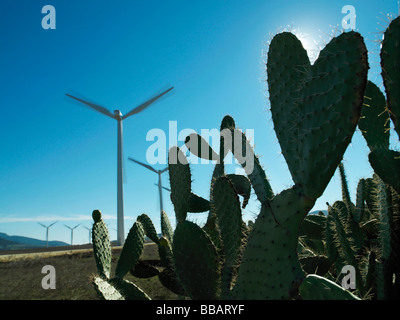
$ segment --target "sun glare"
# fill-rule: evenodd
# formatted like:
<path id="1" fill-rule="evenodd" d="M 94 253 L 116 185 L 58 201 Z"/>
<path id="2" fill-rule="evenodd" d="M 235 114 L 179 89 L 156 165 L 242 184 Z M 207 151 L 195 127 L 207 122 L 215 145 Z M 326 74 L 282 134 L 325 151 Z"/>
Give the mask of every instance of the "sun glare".
<path id="1" fill-rule="evenodd" d="M 311 64 L 313 64 L 317 58 L 321 49 L 320 46 L 316 40 L 315 36 L 309 33 L 302 32 L 294 30 L 293 32 L 296 36 L 301 42 L 303 46 L 307 51 L 308 56 L 310 60 Z"/>

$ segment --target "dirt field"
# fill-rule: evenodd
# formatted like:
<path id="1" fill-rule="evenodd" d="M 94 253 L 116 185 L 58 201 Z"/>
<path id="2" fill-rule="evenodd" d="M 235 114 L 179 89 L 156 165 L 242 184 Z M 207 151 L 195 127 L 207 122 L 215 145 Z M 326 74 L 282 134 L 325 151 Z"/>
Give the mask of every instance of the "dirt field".
<path id="1" fill-rule="evenodd" d="M 76 248 L 72 251 L 70 246 L 66 249 L 47 252 L 40 251 L 32 252 L 7 253 L 0 256 L 0 300 L 97 300 L 98 298 L 90 280 L 91 276 L 96 273 L 96 267 L 91 248 Z M 159 300 L 177 299 L 177 296 L 172 293 L 161 285 L 157 277 L 146 279 L 139 279 L 127 274 L 126 278 L 141 287 L 152 299 Z M 56 273 L 56 289 L 42 289 L 42 279 L 47 275 L 42 272 L 42 268 L 47 265 L 54 266 Z M 142 258 L 149 259 L 155 259 L 158 255 L 156 246 L 152 244 L 147 244 L 145 248 Z M 121 250 L 120 246 L 113 249 L 113 267 L 115 268 L 117 260 Z"/>
<path id="2" fill-rule="evenodd" d="M 85 249 L 92 249 L 92 245 L 90 244 L 82 244 L 84 245 L 63 246 L 58 246 L 46 248 L 23 249 L 19 250 L 0 250 L 0 257 L 6 255 L 17 255 L 21 254 L 38 253 L 46 253 L 46 252 L 50 253 L 58 251 L 67 251 Z"/>

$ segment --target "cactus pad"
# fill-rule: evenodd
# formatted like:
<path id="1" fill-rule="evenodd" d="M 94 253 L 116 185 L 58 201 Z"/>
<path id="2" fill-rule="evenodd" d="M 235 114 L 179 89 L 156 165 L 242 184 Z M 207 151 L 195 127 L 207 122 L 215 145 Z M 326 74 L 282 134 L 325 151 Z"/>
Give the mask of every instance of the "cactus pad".
<path id="1" fill-rule="evenodd" d="M 390 125 L 389 114 L 386 109 L 386 101 L 384 96 L 380 89 L 375 84 L 370 81 L 368 81 L 364 96 L 364 103 L 362 109 L 361 117 L 358 125 L 371 151 L 380 148 L 389 149 Z"/>
<path id="2" fill-rule="evenodd" d="M 154 243 L 158 244 L 159 240 L 156 230 L 149 216 L 145 214 L 141 214 L 137 219 L 141 224 L 145 233 L 147 237 L 153 241 Z"/>
<path id="3" fill-rule="evenodd" d="M 387 97 L 387 105 L 396 131 L 400 139 L 400 39 L 400 17 L 396 17 L 389 25 L 384 34 L 384 37 L 382 41 L 381 52 L 381 59 L 382 77 L 383 79 Z"/>
<path id="4" fill-rule="evenodd" d="M 177 224 L 177 226 L 174 234 L 172 250 L 173 248 L 175 269 L 178 277 L 187 294 L 193 299 L 198 300 L 213 300 L 219 298 L 220 290 L 220 268 L 216 249 L 209 237 L 199 226 L 189 221 L 185 221 Z"/>
<path id="5" fill-rule="evenodd" d="M 219 177 L 214 183 L 212 189 L 212 201 L 214 206 L 214 210 L 217 216 L 223 245 L 223 250 L 225 258 L 224 266 L 222 272 L 222 294 L 226 297 L 231 288 L 231 282 L 234 268 L 238 262 L 238 255 L 242 239 L 242 216 L 239 199 L 229 179 L 225 177 Z"/>
<path id="6" fill-rule="evenodd" d="M 301 285 L 299 290 L 301 297 L 305 300 L 361 300 L 356 296 L 350 292 L 344 289 L 335 283 L 327 279 L 317 275 L 313 274 L 312 275 L 308 275 Z"/>
<path id="7" fill-rule="evenodd" d="M 313 206 L 315 201 L 304 196 L 301 187 L 295 185 L 293 188 L 285 190 L 279 194 L 269 203 L 263 204 L 259 215 L 254 224 L 253 230 L 249 237 L 243 256 L 235 286 L 232 292 L 232 298 L 257 300 L 272 299 L 288 299 L 296 294 L 298 288 L 305 275 L 299 263 L 297 253 L 299 227 L 301 222 Z"/>
<path id="8" fill-rule="evenodd" d="M 106 280 L 100 277 L 94 277 L 92 283 L 94 285 L 95 289 L 101 298 L 105 300 L 125 300 L 121 293 L 111 284 Z"/>
<path id="9" fill-rule="evenodd" d="M 118 261 L 115 272 L 116 277 L 123 278 L 130 269 L 134 267 L 142 253 L 144 245 L 145 235 L 143 228 L 140 222 L 136 221 L 131 228 L 126 239 L 125 243 L 123 247 Z"/>
<path id="10" fill-rule="evenodd" d="M 162 211 L 161 214 L 161 227 L 162 235 L 167 238 L 170 243 L 172 242 L 173 236 L 173 230 L 169 219 L 168 216 L 165 211 Z"/>
<path id="11" fill-rule="evenodd" d="M 367 77 L 368 65 L 366 48 L 362 37 L 357 32 L 347 32 L 333 38 L 321 52 L 318 58 L 312 66 L 309 61 L 306 52 L 301 43 L 293 34 L 285 32 L 275 36 L 269 47 L 267 68 L 272 117 L 276 133 L 294 182 L 302 185 L 307 196 L 315 199 L 321 196 L 338 165 L 352 137 L 359 119 Z"/>
<path id="12" fill-rule="evenodd" d="M 98 210 L 93 210 L 93 217 L 95 221 L 92 228 L 93 249 L 97 268 L 99 274 L 101 278 L 107 279 L 110 277 L 112 253 L 111 248 L 111 244 L 109 239 L 109 235 L 107 227 L 103 220 L 101 218 L 101 212 Z"/>
<path id="13" fill-rule="evenodd" d="M 110 279 L 108 282 L 118 290 L 124 298 L 126 300 L 151 300 L 149 296 L 141 289 L 133 283 L 131 282 L 117 277 L 117 278 Z"/>
<path id="14" fill-rule="evenodd" d="M 400 193 L 400 152 L 395 151 L 387 149 L 379 149 L 372 151 L 369 155 L 369 160 L 374 170 L 379 176 L 383 180 L 394 188 L 399 195 Z"/>
<path id="15" fill-rule="evenodd" d="M 191 174 L 189 165 L 185 156 L 181 150 L 177 147 L 172 147 L 169 151 L 169 174 L 171 190 L 171 200 L 174 206 L 176 218 L 177 222 L 181 222 L 185 221 L 187 215 L 188 209 L 188 204 L 189 198 L 191 194 Z"/>

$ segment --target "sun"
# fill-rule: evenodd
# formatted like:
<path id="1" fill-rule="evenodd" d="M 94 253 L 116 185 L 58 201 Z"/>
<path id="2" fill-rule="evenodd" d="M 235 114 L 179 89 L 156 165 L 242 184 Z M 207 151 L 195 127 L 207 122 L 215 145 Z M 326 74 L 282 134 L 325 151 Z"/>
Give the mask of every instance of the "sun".
<path id="1" fill-rule="evenodd" d="M 294 30 L 295 31 L 292 31 L 301 42 L 305 50 L 306 50 L 311 63 L 312 65 L 318 57 L 321 48 L 316 40 L 316 38 L 313 34 L 309 33 L 302 32 Z"/>

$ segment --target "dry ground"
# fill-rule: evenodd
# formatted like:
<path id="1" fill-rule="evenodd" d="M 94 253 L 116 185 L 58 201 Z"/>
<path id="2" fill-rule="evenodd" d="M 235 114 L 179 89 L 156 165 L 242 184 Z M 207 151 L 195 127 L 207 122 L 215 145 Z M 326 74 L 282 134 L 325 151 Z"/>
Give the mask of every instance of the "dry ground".
<path id="1" fill-rule="evenodd" d="M 39 253 L 26 253 L 22 255 L 6 255 L 0 256 L 0 300 L 93 300 L 98 299 L 97 295 L 90 281 L 90 276 L 96 273 L 96 265 L 94 259 L 92 249 L 81 249 L 83 250 L 70 251 Z M 162 286 L 156 277 L 145 279 L 139 279 L 127 274 L 126 278 L 141 287 L 152 299 L 159 300 L 177 299 L 177 296 Z M 56 289 L 43 289 L 41 284 L 43 277 L 47 274 L 42 274 L 41 271 L 44 265 L 50 265 L 54 266 L 56 273 Z M 158 259 L 157 247 L 153 244 L 147 244 L 142 257 L 144 259 Z M 120 248 L 113 248 L 113 267 L 115 268 L 117 260 L 120 253 Z"/>

